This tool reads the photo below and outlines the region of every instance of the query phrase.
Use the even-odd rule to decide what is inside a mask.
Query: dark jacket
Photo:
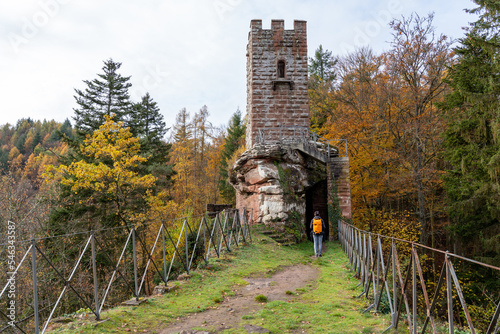
[[[321,233],[323,236],[325,229],[326,231],[326,227],[323,219],[319,216],[316,216],[311,220],[310,225],[311,234],[315,234],[313,232],[313,220],[315,219],[319,219],[317,218],[321,219],[322,225],[322,231]]]

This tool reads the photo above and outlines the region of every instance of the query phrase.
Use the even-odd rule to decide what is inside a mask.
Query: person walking
[[[315,256],[317,257],[321,257],[322,255],[322,244],[324,232],[326,228],[325,224],[323,220],[320,216],[318,211],[315,211],[314,216],[315,217],[311,220],[310,227],[312,236],[314,244],[314,248]]]

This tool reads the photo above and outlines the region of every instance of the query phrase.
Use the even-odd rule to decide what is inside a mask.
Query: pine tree
[[[452,220],[452,230],[464,248],[462,252],[470,256],[474,256],[485,262],[500,265],[500,259],[500,199],[500,102],[497,98],[500,94],[500,65],[498,58],[500,51],[500,39],[498,35],[498,12],[500,8],[497,2],[475,0],[479,7],[469,12],[481,14],[479,20],[471,24],[465,37],[460,40],[461,44],[455,50],[457,62],[449,71],[447,82],[453,89],[441,106],[444,112],[447,123],[447,129],[445,135],[445,158],[451,166],[445,178],[445,186],[449,202],[448,206],[449,214]]]
[[[61,134],[66,136],[69,138],[73,138],[73,134],[71,122],[70,123],[69,119],[66,119],[59,129]]]
[[[242,145],[243,145],[245,133],[245,127],[240,110],[238,109],[233,115],[229,123],[227,134],[224,143],[224,148],[222,154],[222,158],[220,162],[220,174],[219,189],[222,197],[228,204],[235,204],[236,198],[236,194],[235,190],[228,181],[229,174],[228,169],[228,162],[236,150]]]
[[[169,155],[172,145],[165,142],[165,136],[169,130],[166,126],[164,119],[157,104],[147,92],[142,98],[140,103],[134,103],[130,117],[130,128],[134,136],[140,138],[141,151],[141,155],[147,158],[147,162],[143,164],[143,173],[150,173],[159,179],[157,184],[163,186],[169,185],[173,174],[172,165],[168,164],[170,159]]]
[[[91,134],[105,123],[105,116],[110,117],[114,114],[114,121],[117,122],[123,121],[126,125],[131,106],[128,90],[131,86],[129,82],[130,77],[124,77],[118,73],[122,63],[115,62],[111,59],[105,61],[102,69],[104,73],[98,74],[98,78],[90,81],[86,80],[83,81],[87,86],[84,91],[75,88],[76,93],[75,98],[79,107],[74,109],[75,113],[75,127],[82,141],[87,134]]]
[[[165,124],[164,119],[156,102],[151,97],[149,93],[146,93],[146,95],[142,97],[141,102],[134,104],[133,111],[130,116],[130,126],[135,136],[146,139],[146,143],[154,143],[163,140],[168,130]]]
[[[335,72],[334,67],[337,62],[337,60],[332,56],[332,52],[328,50],[324,50],[321,44],[316,50],[314,56],[309,58],[309,70],[310,74],[317,77],[323,82],[332,82],[336,76]]]
[[[316,51],[314,57],[309,57],[309,84],[310,116],[311,114],[310,125],[313,130],[318,131],[323,127],[327,119],[331,114],[334,108],[334,104],[331,98],[330,94],[333,88],[333,83],[336,77],[335,66],[339,59],[332,57],[332,51],[324,50],[321,44]]]

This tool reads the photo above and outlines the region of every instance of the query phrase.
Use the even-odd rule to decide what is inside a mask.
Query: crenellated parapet
[[[247,141],[246,146],[248,150],[255,144],[258,131],[277,127],[279,125],[309,127],[308,75],[307,36],[306,21],[294,20],[294,30],[285,30],[284,20],[272,20],[270,29],[262,29],[262,20],[251,20],[247,51]],[[270,135],[277,137],[277,132]]]

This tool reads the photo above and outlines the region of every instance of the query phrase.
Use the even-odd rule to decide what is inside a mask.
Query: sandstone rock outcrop
[[[315,183],[324,174],[319,163],[284,145],[276,144],[256,145],[251,149],[244,152],[236,162],[230,174],[230,181],[237,191],[237,202],[239,206],[253,209],[253,219],[255,223],[262,223],[280,232],[285,232],[286,227],[294,224],[303,227],[305,223],[304,218],[306,209],[305,204],[305,191]]]

